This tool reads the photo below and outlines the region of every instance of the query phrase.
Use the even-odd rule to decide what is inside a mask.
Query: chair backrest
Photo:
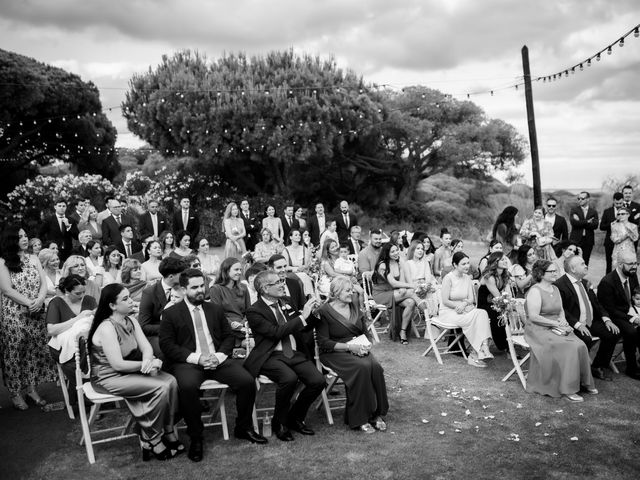
[[[87,341],[84,335],[80,335],[76,338],[75,345],[75,351],[74,355],[76,367],[75,373],[76,383],[76,388],[82,388],[83,380],[90,377],[91,373],[90,355],[88,354]]]
[[[516,305],[515,310],[507,315],[507,320],[505,324],[505,328],[508,336],[513,335],[523,335],[525,326],[526,318],[526,314],[524,306],[525,302],[525,299],[515,298]]]
[[[373,271],[367,271],[362,273],[362,285],[364,292],[364,296],[365,304],[369,300],[372,295],[372,279]]]

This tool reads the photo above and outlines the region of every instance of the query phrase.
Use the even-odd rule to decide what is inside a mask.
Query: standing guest
[[[325,378],[309,359],[308,352],[303,352],[306,346],[305,339],[300,335],[304,329],[313,327],[312,311],[318,304],[315,298],[308,299],[301,313],[285,300],[285,285],[281,278],[272,270],[258,273],[255,279],[255,286],[260,298],[247,310],[247,318],[255,339],[255,345],[243,365],[252,376],[265,375],[276,384],[276,396],[272,426],[277,438],[283,441],[294,441],[291,429],[305,435],[312,435],[316,433],[304,423],[308,409],[325,387]],[[292,399],[299,381],[306,385],[292,405]]]
[[[640,204],[633,201],[633,187],[630,185],[626,185],[622,188],[622,192],[624,201],[624,206],[629,210],[630,216],[629,221],[637,225],[640,224]]]
[[[147,211],[140,216],[139,225],[141,238],[152,236],[157,239],[163,231],[168,230],[170,228],[167,221],[164,216],[159,213],[159,201],[153,199],[148,202]]]
[[[56,290],[61,278],[60,265],[60,261],[57,252],[45,247],[39,252],[38,257],[39,262],[43,269],[44,275],[44,281],[46,288],[45,306],[57,294]]]
[[[552,225],[553,235],[554,239],[552,245],[557,258],[561,253],[558,246],[560,242],[568,240],[569,237],[568,232],[568,227],[566,219],[557,213],[558,200],[553,197],[549,197],[546,204],[547,210],[545,217],[545,220]]]
[[[525,339],[529,345],[531,354],[526,389],[529,393],[537,393],[554,397],[564,397],[573,402],[582,402],[583,398],[577,393],[582,389],[591,394],[598,394],[592,375],[588,350],[585,344],[573,333],[573,329],[566,320],[561,295],[554,282],[557,278],[557,270],[551,261],[539,260],[533,266],[532,273],[535,283],[527,293],[526,301],[527,321],[525,327]]]
[[[349,211],[349,205],[346,200],[341,201],[339,206],[340,210],[340,214],[336,217],[337,228],[337,232],[340,244],[346,243],[348,237],[352,226],[358,225],[358,220],[356,216]]]
[[[134,225],[134,219],[130,216],[123,213],[123,208],[120,201],[116,199],[110,199],[107,205],[110,215],[103,220],[101,225],[102,231],[102,244],[106,247],[116,244],[122,240],[120,228],[123,225]]]
[[[105,197],[105,209],[97,213],[96,219],[97,223],[101,226],[103,221],[108,217],[112,215],[112,214],[108,207],[110,202],[114,200],[116,198],[108,196],[110,197]]]
[[[352,225],[350,229],[350,234],[346,242],[348,246],[350,255],[354,255],[357,257],[364,247],[364,241],[360,240],[361,232],[361,227],[357,225]]]
[[[71,255],[65,262],[62,268],[61,275],[62,279],[70,275],[77,275],[81,277],[85,280],[85,294],[92,297],[97,300],[100,296],[101,286],[96,281],[89,279],[90,276],[86,266],[85,258],[78,255]]]
[[[78,225],[86,208],[90,203],[85,203],[85,199],[77,199],[74,206],[73,211],[68,218],[72,220]]]
[[[0,233],[0,291],[2,295],[2,320],[0,324],[0,349],[4,382],[10,394],[13,405],[17,410],[26,410],[28,406],[23,395],[24,391],[28,400],[39,406],[46,406],[46,401],[41,398],[36,390],[37,384],[55,381],[56,373],[49,358],[46,346],[47,334],[43,316],[44,312],[43,307],[47,292],[45,275],[40,263],[36,257],[28,254],[28,238],[24,229],[7,224]]]
[[[163,278],[159,271],[159,267],[162,260],[162,248],[159,241],[154,240],[148,243],[146,249],[145,254],[148,258],[141,266],[142,270],[144,273],[144,277],[149,284]]]
[[[451,264],[452,254],[453,256],[451,244],[452,239],[451,235],[446,228],[442,228],[440,234],[441,246],[436,249],[434,256],[433,272],[436,277],[441,279],[446,273],[452,269]]]
[[[209,243],[206,238],[201,238],[198,243],[197,252],[197,256],[200,261],[202,270],[207,277],[215,278],[218,276],[220,269],[220,260],[218,256],[209,253],[210,249]]]
[[[370,352],[371,344],[365,345],[353,344],[352,339],[362,336],[368,336],[368,330],[364,322],[362,310],[359,309],[354,298],[353,286],[347,278],[337,277],[332,281],[328,300],[319,309],[320,322],[317,328],[317,335],[321,362],[336,372],[345,383],[348,397],[345,418],[350,428],[366,433],[373,433],[377,430],[384,431],[388,428],[383,418],[387,413],[389,406],[383,368]]]
[[[200,228],[200,223],[199,218],[195,212],[190,207],[190,200],[186,196],[180,199],[179,204],[180,208],[174,212],[172,225],[174,232],[182,231],[183,230],[189,233],[190,238],[195,238],[198,236]]]
[[[482,257],[478,263],[478,274],[479,274],[478,278],[482,277],[482,274],[486,268],[488,261],[489,256],[493,253],[500,252],[498,253],[503,253],[503,246],[501,242],[496,239],[492,239],[489,244],[489,248],[487,253]]]
[[[282,254],[286,259],[288,264],[287,271],[292,272],[298,277],[303,284],[305,296],[313,294],[313,283],[311,278],[308,274],[308,270],[311,263],[311,250],[302,244],[302,237],[299,230],[295,229],[290,229],[288,246],[283,250]]]
[[[78,234],[78,241],[79,245],[72,250],[72,254],[81,256],[85,258],[89,255],[89,251],[87,246],[88,242],[92,240],[92,235],[90,231],[85,229],[86,230],[81,230]]]
[[[167,258],[175,248],[175,238],[172,232],[168,231],[165,231],[161,233],[159,240],[161,244],[163,254],[162,257]]]
[[[140,301],[139,314],[138,318],[143,331],[150,343],[156,356],[162,359],[162,353],[160,349],[158,336],[160,328],[161,314],[165,307],[171,296],[171,290],[179,285],[179,279],[181,272],[185,270],[185,266],[184,262],[175,258],[170,257],[162,259],[158,268],[161,276],[161,280],[147,286],[142,292]]]
[[[478,290],[478,308],[486,311],[490,321],[491,335],[496,348],[500,351],[506,351],[508,347],[506,332],[504,325],[500,325],[499,313],[492,308],[492,300],[502,295],[505,291],[508,292],[510,287],[510,275],[508,270],[510,265],[508,258],[501,252],[492,252],[487,259],[487,264],[481,275],[480,286]]]
[[[194,253],[190,246],[191,240],[191,236],[187,230],[181,230],[175,233],[175,238],[177,243],[177,247],[173,249],[169,255],[169,257],[180,259],[182,259]]]
[[[102,252],[102,248],[99,242],[94,240],[92,240],[87,243],[89,254],[85,259],[86,268],[89,275],[89,279],[93,280],[100,287],[102,286],[104,273],[103,259]]]
[[[205,379],[212,379],[225,384],[235,393],[237,417],[234,432],[236,438],[245,439],[253,443],[266,444],[267,440],[252,428],[252,413],[255,400],[256,386],[254,379],[242,366],[240,360],[229,358],[232,354],[234,339],[225,316],[222,306],[204,301],[204,277],[201,271],[189,268],[180,275],[180,284],[185,292],[184,300],[165,310],[160,328],[160,345],[167,361],[167,368],[177,378],[179,389],[180,411],[187,425],[187,433],[191,440],[188,456],[194,462],[201,462],[203,454],[203,423],[201,417],[200,386]]]
[[[283,233],[283,243],[288,244],[290,233],[293,229],[298,230],[300,229],[299,221],[294,218],[294,209],[293,205],[286,205],[284,211],[284,217],[282,221]]]
[[[363,249],[361,251],[358,256],[358,270],[361,274],[365,272],[373,272],[379,257],[382,246],[382,231],[377,228],[372,228],[369,233],[369,244]]]
[[[303,218],[304,212],[302,208],[303,207],[297,206],[295,208],[294,218],[298,221],[300,230],[301,229],[307,229],[307,221]]]
[[[232,202],[227,205],[225,210],[223,223],[224,225],[224,232],[227,240],[226,241],[224,254],[225,258],[230,257],[236,257],[240,258],[246,251],[244,240],[246,233],[243,220],[239,216],[239,211],[237,205]]]
[[[311,216],[308,221],[308,228],[311,238],[311,242],[320,249],[321,244],[319,239],[326,229],[327,220],[325,216],[324,207],[322,203],[317,203],[315,206],[315,215]]]
[[[556,281],[555,285],[560,292],[566,320],[574,330],[575,335],[583,341],[589,350],[595,342],[591,337],[596,336],[600,338],[599,348],[591,366],[593,377],[607,381],[612,379],[609,368],[613,353],[620,336],[620,331],[617,327],[602,309],[593,290],[585,279],[588,272],[588,267],[582,258],[578,256],[573,256],[565,259],[566,273]]]
[[[261,232],[262,241],[256,244],[253,256],[254,261],[257,262],[266,263],[271,256],[276,254],[279,250],[281,244],[274,239],[273,239],[271,231],[267,228],[263,228]]]
[[[491,337],[490,321],[486,311],[475,307],[475,298],[471,276],[468,274],[470,267],[469,257],[464,252],[456,252],[451,259],[454,270],[447,274],[443,279],[441,291],[442,302],[440,306],[439,319],[443,324],[459,326],[474,350],[468,357],[468,364],[475,367],[484,368],[488,365],[483,361],[494,357],[489,350],[488,342]]]
[[[42,242],[40,239],[36,238],[31,238],[29,241],[29,253],[33,255],[38,256],[39,253],[42,249]]]
[[[249,209],[249,203],[246,199],[241,201],[240,207],[241,211],[240,216],[244,224],[244,228],[246,233],[245,242],[246,249],[249,251],[253,251],[257,242],[261,240],[259,238],[260,225],[259,221],[252,215]]]
[[[103,287],[113,283],[121,283],[122,254],[118,251],[116,247],[112,245],[105,250],[103,265],[104,263]]]
[[[336,229],[337,225],[335,220],[329,220],[327,223],[327,227],[321,236],[319,245],[324,245],[327,239],[335,240],[334,241],[339,244],[340,243]]]
[[[58,254],[62,262],[72,253],[73,240],[78,234],[77,224],[66,216],[67,203],[62,199],[58,199],[54,205],[55,215],[45,220],[40,228],[39,237],[45,241],[52,242],[56,242],[59,248]]]
[[[122,284],[129,290],[131,299],[138,305],[140,302],[143,289],[147,286],[147,282],[143,278],[143,273],[140,262],[138,260],[129,258],[123,261],[121,276]],[[134,311],[138,311],[137,307]]]
[[[492,230],[492,238],[502,242],[504,254],[511,257],[511,252],[519,246],[519,236],[518,238],[519,227],[516,223],[516,219],[518,214],[518,209],[513,206],[506,206],[498,216]]]
[[[634,252],[623,251],[618,258],[618,264],[616,268],[601,279],[597,289],[597,297],[603,309],[619,329],[623,342],[623,346],[626,362],[626,375],[640,381],[640,373],[636,359],[637,352],[640,347],[640,320],[637,315],[629,313],[632,305],[631,295],[638,287],[637,267],[638,263]]]
[[[93,239],[102,239],[102,230],[101,223],[99,223],[97,219],[98,215],[97,209],[92,205],[88,205],[83,212],[80,220],[78,224],[78,230],[89,230]]]
[[[605,250],[606,268],[606,273],[609,273],[614,267],[612,265],[612,256],[614,247],[614,243],[611,239],[611,227],[612,223],[616,222],[618,218],[618,211],[625,206],[624,198],[623,194],[619,192],[615,192],[613,196],[613,205],[603,211],[602,217],[600,221],[600,230],[605,232],[604,246]]]
[[[570,221],[572,228],[569,239],[577,244],[582,250],[585,262],[588,266],[591,254],[594,244],[594,232],[598,225],[598,215],[596,210],[589,206],[590,196],[589,192],[582,192],[577,195],[578,205],[571,208],[570,215]]]
[[[174,377],[161,370],[162,361],[154,357],[152,348],[146,339],[137,321],[129,316],[133,308],[133,302],[127,289],[119,283],[108,286],[103,290],[89,334],[88,345],[91,356],[91,383],[97,392],[121,396],[139,426],[143,462],[149,460],[152,454],[157,460],[166,460],[185,450],[174,432],[174,416],[178,403],[177,383]]]
[[[558,275],[561,276],[565,274],[565,263],[567,259],[575,255],[582,256],[581,252],[578,246],[566,240],[559,243],[558,246],[560,251],[560,255],[558,259],[553,262],[558,269]]]
[[[517,252],[517,261],[511,268],[511,275],[515,281],[516,291],[516,297],[520,298],[524,298],[527,292],[532,285],[534,281],[532,274],[533,265],[538,259],[534,248],[528,245],[522,245]]]
[[[119,226],[119,231],[122,239],[114,244],[118,250],[123,256],[125,258],[132,258],[134,254],[142,250],[142,246],[138,240],[134,238],[134,234],[133,227],[127,224],[123,224]]]
[[[279,243],[284,243],[284,236],[282,223],[279,217],[275,216],[276,212],[275,207],[269,204],[265,210],[265,216],[262,221],[262,227],[263,229],[267,228],[271,231],[273,239]]]
[[[628,251],[635,253],[635,244],[638,240],[638,226],[629,220],[629,210],[625,207],[624,207],[617,210],[617,220],[611,224],[611,240],[614,245],[612,254],[613,264],[612,262],[613,268],[617,268],[617,258],[619,258],[621,252]]]
[[[535,249],[538,258],[553,261],[557,258],[553,249],[552,243],[554,239],[553,234],[553,225],[545,220],[545,214],[544,209],[540,206],[536,206],[532,217],[525,220],[520,230],[520,235],[525,243],[529,245]]]

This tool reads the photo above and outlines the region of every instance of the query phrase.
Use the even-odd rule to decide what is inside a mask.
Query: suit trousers
[[[605,251],[606,265],[606,272],[604,273],[610,273],[612,270],[612,255],[614,247],[614,244],[608,242],[604,244]]]
[[[598,321],[595,322],[588,328],[591,334],[600,338],[600,342],[598,351],[592,363],[592,368],[608,368],[616,345],[619,339],[619,334],[615,334],[608,330],[604,322]],[[595,342],[589,337],[576,330],[574,330],[575,335],[583,341],[589,350],[590,350]]]
[[[582,250],[584,262],[588,265],[593,247],[594,246],[592,242],[585,241],[585,237],[583,237],[579,245]]]
[[[638,367],[636,359],[636,353],[639,348],[640,350],[640,328],[630,323],[626,320],[612,319],[617,326],[619,327],[621,336],[623,340],[623,346],[626,362],[626,373],[633,374],[638,373]]]
[[[201,438],[204,429],[201,417],[200,386],[204,380],[211,379],[228,385],[230,389],[236,396],[236,407],[237,415],[235,427],[242,430],[253,429],[252,422],[252,413],[255,400],[256,388],[255,380],[242,365],[241,361],[229,358],[213,370],[206,370],[201,366],[188,363],[179,363],[172,366],[171,371],[178,383],[178,391],[180,411],[187,425],[187,434],[192,438]]]
[[[308,360],[302,353],[295,351],[293,358],[288,358],[278,351],[274,351],[261,367],[260,374],[264,375],[277,384],[274,412],[272,423],[273,428],[277,429],[280,425],[287,425],[289,421],[304,421],[308,410],[315,399],[319,396],[326,385],[324,377],[312,362]],[[306,386],[300,393],[292,407],[291,401],[296,389],[299,380]]]

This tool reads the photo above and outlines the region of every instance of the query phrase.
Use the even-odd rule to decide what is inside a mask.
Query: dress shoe
[[[203,457],[203,442],[202,438],[192,438],[191,441],[188,453],[188,458],[194,462],[200,462]]]
[[[589,394],[596,395],[600,392],[595,388],[587,387],[583,387],[583,391]]]
[[[278,439],[285,442],[289,442],[294,440],[294,438],[290,431],[287,427],[283,426],[279,426],[278,428],[275,428],[275,434]]]
[[[640,380],[640,373],[636,372],[626,372],[626,375],[631,378],[636,380]]]
[[[599,367],[595,367],[593,368],[592,369],[592,373],[593,377],[601,380],[608,381],[612,381],[612,377],[610,373],[603,368]]]
[[[304,435],[313,435],[316,433],[303,422],[305,421],[296,420],[288,423],[288,428]]]
[[[585,400],[580,395],[574,394],[567,394],[569,395],[564,395],[565,398],[570,401],[576,403],[582,402]]]
[[[252,429],[244,430],[235,428],[234,432],[234,436],[239,439],[249,440],[252,443],[260,444],[264,444],[269,443],[267,439]]]

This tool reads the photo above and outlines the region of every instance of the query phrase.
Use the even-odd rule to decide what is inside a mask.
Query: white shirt
[[[151,219],[154,236],[158,237],[159,236],[158,227],[158,221],[157,214],[150,213],[150,217]]]
[[[325,215],[319,216],[320,215],[316,215],[318,221],[319,231],[321,235],[326,229],[326,219]]]
[[[589,301],[585,306],[581,290],[581,286],[582,282],[568,273],[566,273],[568,279],[570,280],[578,298],[580,310],[580,314],[579,321],[574,325],[574,329],[578,328],[582,325],[586,325],[587,315],[587,307],[591,311],[591,315],[592,321],[594,317],[591,305]],[[588,299],[588,293],[585,288],[584,290]]]
[[[190,303],[185,296],[184,302],[188,309],[190,314],[194,331],[196,350],[195,352],[190,354],[186,359],[187,363],[198,364],[198,362],[202,353],[201,351],[194,315],[195,310],[198,309],[201,317],[206,341],[210,351],[216,356],[220,364],[224,362],[229,357],[225,354],[220,352],[216,352],[210,332],[207,324],[205,315],[201,305],[200,306],[196,306]]]
[[[556,214],[546,214],[545,216],[545,220],[547,221],[553,226],[555,222]]]

